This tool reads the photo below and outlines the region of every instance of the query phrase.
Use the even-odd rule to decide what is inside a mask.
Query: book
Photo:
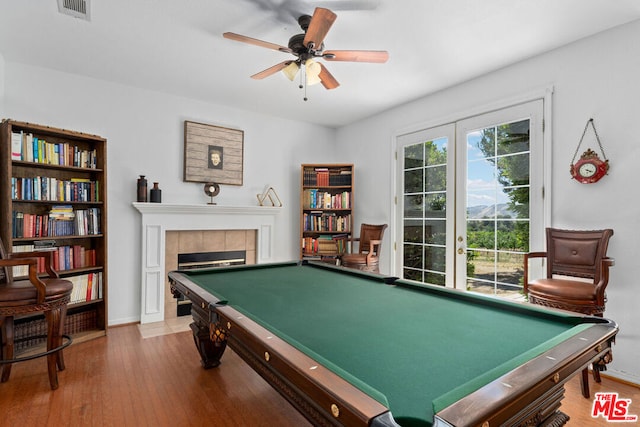
[[[23,133],[22,131],[18,133],[16,132],[12,132],[11,137],[11,156],[12,160],[22,160],[22,145]]]

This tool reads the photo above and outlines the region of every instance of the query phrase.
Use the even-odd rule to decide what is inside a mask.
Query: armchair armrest
[[[359,252],[360,251],[356,251],[355,246],[356,241],[357,242],[359,247],[360,243],[360,237],[353,237],[352,235],[352,237],[348,239],[349,244],[347,252],[350,253],[354,254]]]
[[[4,259],[0,259],[0,267],[28,266],[29,270],[29,281],[36,287],[37,293],[37,302],[42,304],[45,300],[46,292],[46,284],[39,279],[37,272],[37,266],[38,262],[37,257],[24,257],[19,257]]]
[[[536,258],[545,257],[547,256],[547,252],[530,252],[524,254],[525,260],[529,259],[530,258]]]
[[[46,272],[50,278],[59,278],[59,274],[53,269],[52,264],[53,264],[52,259],[54,252],[52,251],[34,251],[32,252],[18,252],[9,254],[9,259],[13,259],[20,258],[22,259],[27,258],[40,258],[44,259],[44,266]]]
[[[349,249],[349,245],[350,239],[345,235],[338,235],[333,237],[333,241],[335,242],[337,255],[340,256],[344,254],[349,252],[348,247]]]
[[[604,257],[601,262],[601,270],[600,281],[597,283],[595,283],[596,291],[596,298],[598,304],[604,306],[605,302],[605,290],[608,284],[609,278],[609,267],[615,266],[615,259],[608,257]]]
[[[546,258],[548,252],[544,252],[538,251],[540,252],[530,252],[524,254],[523,283],[523,291],[526,296],[528,293],[528,285],[529,263],[529,259],[534,258]]]
[[[381,240],[370,240],[369,243],[369,247],[367,257],[367,264],[369,264],[376,258],[379,251],[378,247],[381,243]]]

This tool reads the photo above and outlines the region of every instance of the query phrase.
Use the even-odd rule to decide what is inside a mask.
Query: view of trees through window
[[[467,134],[467,218],[466,222],[467,236],[467,283],[468,289],[484,292],[489,288],[490,293],[520,292],[522,286],[523,264],[523,256],[529,249],[530,209],[529,197],[530,187],[529,165],[530,159],[529,119],[481,129]]]
[[[439,285],[445,285],[446,236],[447,138],[441,138],[432,141],[406,146],[404,150],[404,205],[403,246],[404,259],[403,278]]]

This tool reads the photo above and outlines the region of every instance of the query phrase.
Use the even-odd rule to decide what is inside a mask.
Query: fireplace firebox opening
[[[240,250],[236,251],[206,252],[185,253],[178,254],[178,270],[184,270],[210,268],[215,268],[236,265],[242,265],[246,264],[246,251]],[[191,314],[191,301],[180,295],[177,302],[177,316],[186,316]]]

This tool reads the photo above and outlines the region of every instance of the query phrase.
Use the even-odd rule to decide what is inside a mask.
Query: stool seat
[[[37,290],[29,280],[20,280],[11,282],[0,287],[0,314],[3,309],[16,305],[37,304]],[[45,297],[45,302],[50,303],[66,296],[70,296],[73,289],[73,284],[68,280],[54,278],[50,279],[40,279],[46,284]]]
[[[341,265],[345,267],[352,268],[364,271],[368,271],[377,272],[379,269],[379,263],[377,258],[371,259],[367,263],[367,258],[366,254],[346,254],[341,257]]]

